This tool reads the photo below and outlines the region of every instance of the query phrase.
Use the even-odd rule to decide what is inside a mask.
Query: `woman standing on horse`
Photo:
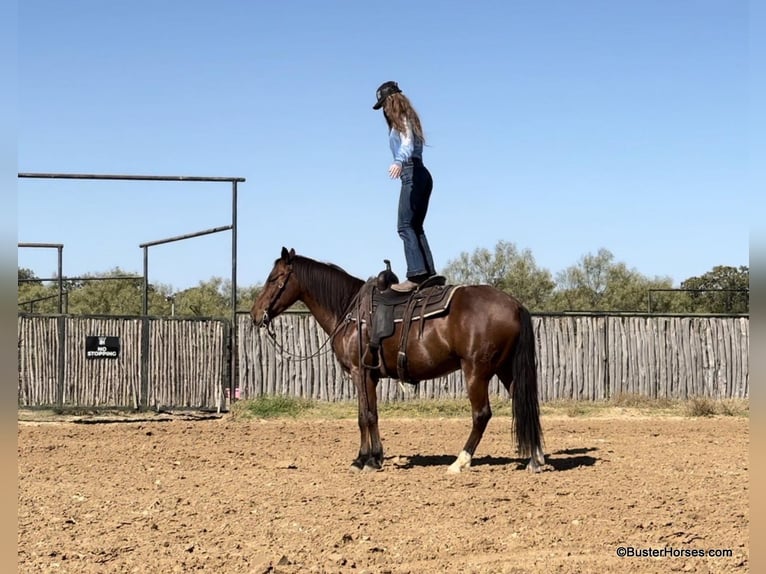
[[[398,211],[398,233],[403,242],[407,267],[406,280],[391,286],[394,290],[403,292],[412,291],[421,283],[436,273],[431,252],[425,235],[423,226],[433,185],[431,174],[423,164],[422,156],[425,140],[421,124],[417,113],[396,82],[389,81],[382,84],[376,92],[376,102],[372,109],[382,109],[389,129],[389,143],[394,159],[388,170],[389,176],[393,179],[400,178],[401,184]]]

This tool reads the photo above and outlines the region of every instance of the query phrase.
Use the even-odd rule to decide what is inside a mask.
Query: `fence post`
[[[233,326],[230,320],[223,320],[224,332],[224,350],[226,354],[224,361],[224,378],[222,388],[228,389],[229,405],[233,404],[235,399],[236,375],[236,370],[233,362],[236,360],[237,352],[233,347],[235,339],[233,335],[233,330],[237,328],[236,322]],[[226,393],[224,393],[220,407],[225,409],[226,405]],[[234,317],[236,321],[236,315]]]
[[[149,366],[150,344],[150,320],[148,316],[144,315],[141,319],[141,365],[140,386],[141,384],[139,403],[139,410],[142,411],[148,410],[149,394]]]
[[[64,395],[66,356],[66,317],[62,315],[57,316],[58,345],[57,400],[57,407],[59,410],[63,409],[64,401]]]

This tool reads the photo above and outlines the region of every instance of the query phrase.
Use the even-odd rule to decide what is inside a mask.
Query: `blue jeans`
[[[419,160],[412,162],[407,162],[402,166],[401,181],[401,187],[398,210],[398,233],[403,242],[407,269],[406,277],[410,278],[427,275],[435,275],[435,269],[430,249],[424,231],[423,226],[433,185],[431,174]]]

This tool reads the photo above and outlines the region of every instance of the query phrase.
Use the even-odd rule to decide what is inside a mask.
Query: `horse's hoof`
[[[454,474],[458,474],[465,470],[469,469],[471,465],[472,456],[466,451],[461,451],[456,459],[448,468],[447,473]]]
[[[376,462],[370,461],[363,467],[362,472],[366,473],[382,471],[382,466],[380,463]]]
[[[363,466],[355,462],[350,465],[349,469],[351,473],[357,474],[361,472],[363,470]]]
[[[533,473],[538,473],[542,472],[542,467],[533,459],[532,458],[528,464],[527,463],[526,469],[528,472]]]
[[[460,461],[454,461],[448,468],[446,472],[449,474],[459,474],[467,471],[471,468],[470,464],[461,463]]]

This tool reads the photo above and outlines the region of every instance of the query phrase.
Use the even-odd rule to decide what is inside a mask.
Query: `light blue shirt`
[[[393,128],[389,132],[389,143],[394,158],[394,162],[400,165],[413,158],[419,158],[422,162],[423,142],[414,136],[407,120],[405,118],[406,133],[402,133]]]

